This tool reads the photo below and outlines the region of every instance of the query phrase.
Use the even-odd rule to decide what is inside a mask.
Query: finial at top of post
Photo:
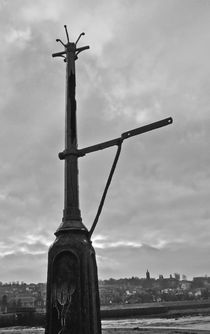
[[[52,54],[52,57],[61,57],[65,58],[64,61],[66,61],[66,57],[64,55],[68,52],[66,51],[70,51],[70,50],[74,52],[74,57],[75,61],[78,57],[78,54],[83,51],[90,48],[88,47],[90,46],[86,46],[78,48],[76,47],[78,42],[79,42],[80,38],[86,34],[83,32],[80,34],[75,43],[71,42],[70,43],[69,37],[68,30],[66,25],[64,25],[65,30],[67,39],[67,43],[66,44],[60,39],[56,39],[56,42],[59,42],[64,46],[65,50],[65,51]]]
[[[67,40],[68,44],[70,41],[69,42],[69,37],[67,27],[65,24],[64,27],[66,32]]]

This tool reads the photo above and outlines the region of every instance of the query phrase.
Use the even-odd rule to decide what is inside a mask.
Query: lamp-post
[[[55,241],[49,250],[48,261],[47,300],[47,320],[45,334],[69,333],[74,334],[100,334],[101,330],[97,270],[95,258],[95,253],[90,240],[88,231],[82,222],[79,205],[78,178],[78,161],[77,138],[76,115],[75,84],[75,60],[80,52],[90,47],[77,48],[77,43],[82,34],[79,37],[76,43],[70,43],[67,29],[65,26],[67,38],[66,44],[59,40],[65,48],[65,51],[53,55],[53,57],[60,56],[65,57],[66,65],[66,117],[65,140],[65,151],[69,153],[65,160],[65,184],[64,207],[62,223],[55,233],[56,237]]]
[[[99,218],[103,205],[120,153],[122,142],[128,138],[172,123],[172,118],[168,118],[124,133],[118,138],[105,142],[81,149],[77,149],[76,99],[75,101],[75,88],[76,84],[75,75],[75,62],[79,53],[89,48],[88,46],[78,48],[77,44],[80,38],[85,33],[81,33],[75,44],[70,42],[68,32],[65,25],[67,41],[65,45],[60,39],[56,40],[64,46],[64,51],[53,54],[53,57],[63,57],[66,64],[66,109],[65,132],[65,150],[59,154],[59,158],[65,161],[65,186],[63,220],[61,224],[55,233],[56,239],[49,250],[48,259],[47,298],[47,310],[45,334],[101,334],[100,306],[97,271],[97,267],[95,257],[95,252],[92,246],[91,237]],[[118,149],[96,216],[96,217],[89,232],[82,222],[79,205],[78,176],[78,158],[95,151],[107,148],[116,144]]]

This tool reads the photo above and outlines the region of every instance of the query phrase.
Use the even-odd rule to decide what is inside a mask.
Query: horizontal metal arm
[[[83,156],[89,153],[104,149],[113,146],[118,145],[124,141],[122,140],[124,140],[133,136],[137,135],[156,129],[173,123],[173,119],[170,117],[144,126],[135,129],[122,133],[120,137],[104,142],[94,145],[81,149],[74,151],[68,151],[66,150],[60,153],[59,154],[59,158],[62,160],[66,158],[66,156],[71,155],[71,154],[76,155],[79,157]]]
[[[125,132],[121,135],[122,139],[126,139],[130,137],[144,133],[161,127],[171,124],[173,121],[174,120],[170,117],[165,119],[164,119],[138,128]]]
[[[81,156],[85,155],[85,154],[104,149],[115,145],[119,145],[123,140],[131,137],[137,135],[156,129],[170,124],[173,122],[173,119],[171,117],[152,123],[148,125],[144,126],[128,131],[121,134],[121,137],[117,138],[91,146],[78,150],[78,155]]]
[[[75,51],[77,55],[81,52],[90,48],[89,46],[83,46],[85,47],[76,48],[76,49]],[[52,57],[60,57],[66,54],[67,52],[66,50],[61,52],[55,53],[54,54],[53,52]]]
[[[104,142],[91,146],[87,147],[83,149],[79,149],[78,152],[79,156],[84,156],[85,154],[100,150],[102,150],[109,147],[113,146],[118,145],[122,142],[122,138],[118,137],[120,138],[117,138]]]
[[[52,54],[52,57],[59,57],[64,55],[65,53],[66,55],[66,51],[61,51],[63,52],[60,52]]]
[[[91,46],[86,46],[82,47],[76,48],[76,50],[78,53],[91,48],[89,47]]]

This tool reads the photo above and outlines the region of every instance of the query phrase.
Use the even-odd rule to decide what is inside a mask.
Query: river
[[[188,316],[177,318],[172,318],[168,319],[164,318],[143,318],[112,320],[102,320],[102,328],[104,329],[119,328],[117,329],[124,328],[130,329],[133,328],[154,328],[181,329],[206,330],[210,333],[210,316]],[[37,328],[15,327],[10,328],[0,328],[0,334],[44,334],[44,328]]]
[[[163,318],[145,318],[131,319],[109,320],[102,320],[102,328],[138,328],[136,327],[143,328],[171,328],[184,329],[205,330],[209,330],[210,334],[210,315],[208,316],[188,316],[176,318],[169,318],[171,319]]]

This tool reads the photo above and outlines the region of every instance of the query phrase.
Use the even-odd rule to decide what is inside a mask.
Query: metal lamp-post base
[[[87,233],[80,230],[64,231],[57,232],[57,238],[49,249],[48,262],[47,297],[47,324],[45,334],[101,334],[100,310],[100,306],[98,288],[98,284],[97,269],[95,257],[95,252]]]

